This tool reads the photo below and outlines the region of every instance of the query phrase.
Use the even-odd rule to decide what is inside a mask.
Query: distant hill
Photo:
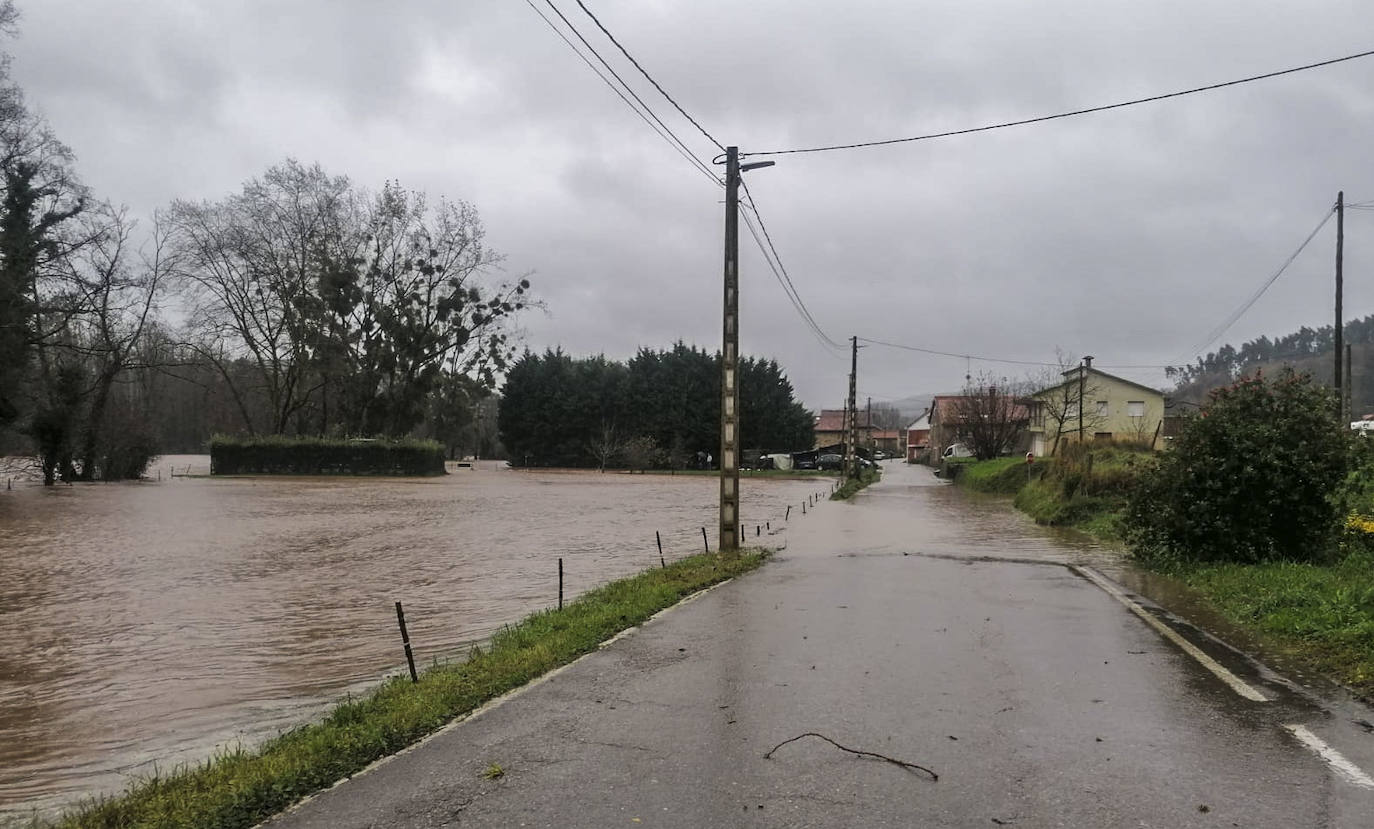
[[[1276,339],[1265,336],[1242,344],[1239,348],[1228,344],[1198,360],[1195,364],[1171,370],[1171,376],[1179,383],[1172,397],[1196,403],[1202,403],[1210,390],[1231,383],[1235,378],[1258,370],[1273,372],[1288,364],[1300,372],[1307,372],[1324,385],[1332,386],[1334,363],[1334,325],[1314,329],[1304,326],[1297,331]],[[1374,334],[1374,315],[1345,323],[1343,334],[1346,343],[1352,345],[1352,410],[1355,417],[1374,412]]]

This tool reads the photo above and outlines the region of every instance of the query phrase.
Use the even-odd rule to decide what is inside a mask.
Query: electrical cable
[[[679,104],[642,66],[601,22],[591,10],[580,0],[575,0],[577,4],[605,35],[652,85],[704,136],[716,147],[723,152],[726,148],[716,139]]]
[[[1254,293],[1222,322],[1209,332],[1205,341],[1178,361],[1177,365],[1188,365],[1193,358],[1203,353],[1248,311],[1283,274],[1333,216],[1335,212],[1334,207],[1327,210],[1318,224],[1291,255],[1283,263]]]
[[[833,349],[843,348],[825,334],[810,316],[809,312],[789,287],[785,274],[773,260],[757,228],[747,212],[740,213],[766,262],[794,308],[807,326],[807,330],[814,336],[822,346],[830,350],[831,356],[839,356]]]
[[[1374,55],[1374,50],[1248,77],[1137,99],[1053,114],[970,128],[900,138],[812,147],[741,153],[741,157],[826,152],[907,143],[970,134],[1038,123],[1132,106],[1263,80],[1367,57]]]
[[[742,175],[740,181],[748,207],[757,219],[768,247],[778,267],[780,282],[785,282],[784,290],[794,299],[794,303],[803,317],[829,347],[843,350],[844,346],[827,335],[806,306],[790,277],[778,253],[755,201]]]
[[[524,0],[531,8],[624,102],[680,154],[718,185],[723,185],[720,180],[686,145],[639,97],[601,56],[550,0],[544,0],[572,32],[643,109],[638,108],[595,66],[531,0]]]

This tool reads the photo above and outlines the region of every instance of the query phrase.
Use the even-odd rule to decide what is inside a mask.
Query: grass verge
[[[692,593],[758,567],[768,554],[750,551],[730,560],[714,555],[698,555],[592,590],[560,610],[538,612],[495,636],[486,651],[475,647],[467,661],[426,670],[418,684],[398,678],[389,680],[370,695],[338,705],[322,722],[302,726],[279,736],[252,750],[234,750],[188,769],[143,780],[119,796],[82,807],[55,824],[62,828],[167,827],[250,827],[305,797],[411,744],[483,704],[589,652],[615,634],[640,623]]]
[[[849,499],[858,492],[881,478],[881,471],[876,469],[863,469],[858,476],[847,480],[830,496],[830,500],[838,501]]]
[[[1374,554],[1358,551],[1330,565],[1279,562],[1263,564],[1176,565],[1163,570],[1198,592],[1224,617],[1273,645],[1348,685],[1367,698],[1374,697]]]
[[[1058,456],[1047,459],[1037,459],[1028,469],[1024,459],[1015,456],[981,461],[967,461],[952,468],[955,484],[978,492],[1014,496],[1014,504],[1039,524],[1073,528],[1114,544],[1122,540],[1119,518],[1125,507],[1126,495],[1143,465],[1150,462],[1154,454],[1135,445],[1113,442],[1063,446]]]

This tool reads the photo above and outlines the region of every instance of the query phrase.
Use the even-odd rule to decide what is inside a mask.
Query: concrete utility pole
[[[740,165],[738,148],[730,145],[725,152],[726,183],[723,319],[723,337],[721,367],[721,417],[719,535],[718,548],[721,553],[733,553],[738,550],[740,538],[739,525],[739,416],[740,406],[738,380],[739,346],[738,285],[738,215],[740,176],[743,171],[773,165],[772,161]]]
[[[871,397],[867,397],[866,408],[866,423],[865,425],[868,430],[868,439],[867,443],[870,450],[870,460],[873,458],[875,446],[874,430],[871,418],[871,412],[872,406]]]
[[[739,177],[738,148],[730,145],[726,152],[726,192],[723,333],[721,387],[721,421],[719,534],[718,549],[722,552],[738,550],[739,520],[738,413],[739,407],[738,370],[738,199]]]
[[[1078,427],[1080,444],[1084,442],[1085,438],[1086,398],[1085,384],[1087,371],[1091,366],[1093,356],[1083,356],[1079,377],[1079,429]]]
[[[857,355],[858,349],[857,336],[852,336],[851,359],[851,371],[849,379],[849,391],[847,405],[847,409],[850,429],[847,442],[844,474],[846,478],[853,477],[855,473],[855,458],[857,453],[858,437],[856,397]]]
[[[1342,428],[1346,427],[1348,423],[1354,419],[1353,414],[1352,345],[1348,343],[1345,346],[1345,359],[1344,366],[1345,378],[1343,408],[1343,419]]]
[[[1342,380],[1343,334],[1343,217],[1344,210],[1343,191],[1339,191],[1335,207],[1337,222],[1335,278],[1334,374],[1334,383],[1338,404],[1338,417],[1344,421],[1344,396]],[[1349,426],[1347,422],[1340,425]]]

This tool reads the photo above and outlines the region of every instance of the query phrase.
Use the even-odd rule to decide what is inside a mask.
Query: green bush
[[[1157,465],[1144,471],[1130,495],[1122,527],[1135,555],[1151,560],[1254,563],[1273,560],[1316,561],[1331,556],[1344,518],[1342,495],[1352,460],[1350,439],[1335,421],[1335,394],[1287,368],[1272,382],[1257,374],[1213,392],[1200,417],[1191,419]]]
[[[443,447],[435,441],[405,440],[357,440],[322,438],[295,438],[280,436],[249,438],[215,436],[210,443],[211,474],[364,475],[387,475],[406,476],[441,475],[445,472]]]

